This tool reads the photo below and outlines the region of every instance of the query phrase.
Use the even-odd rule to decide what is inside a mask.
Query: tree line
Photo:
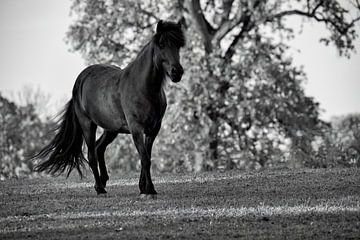
[[[179,85],[169,84],[167,88],[169,104],[162,129],[155,145],[153,156],[154,168],[160,171],[189,171],[242,168],[257,168],[291,164],[295,166],[322,167],[341,165],[359,165],[359,136],[358,114],[351,115],[335,120],[329,124],[319,118],[319,103],[305,93],[302,84],[306,78],[306,74],[301,67],[295,65],[289,52],[290,47],[285,40],[295,38],[294,30],[287,25],[287,19],[299,16],[305,23],[312,22],[323,25],[329,35],[320,39],[322,43],[336,48],[341,56],[349,58],[354,50],[354,42],[358,36],[356,30],[359,21],[360,3],[356,0],[345,1],[327,0],[272,1],[254,0],[179,0],[175,1],[157,0],[150,1],[112,0],[73,0],[72,11],[75,20],[69,27],[66,38],[73,51],[80,52],[87,64],[100,63],[114,64],[123,67],[131,61],[154,33],[155,25],[160,19],[181,21],[187,37],[187,44],[181,55],[181,60],[185,70],[184,78]],[[106,153],[112,169],[132,170],[137,168],[136,156],[129,137],[120,136]],[[36,122],[45,129],[51,122]],[[16,110],[19,115],[22,108],[14,106]]]
[[[54,119],[49,117],[41,118],[34,105],[30,103],[21,106],[0,95],[0,179],[37,176],[33,171],[34,162],[28,160],[52,139],[52,135],[48,132],[57,126]],[[333,118],[321,135],[316,136],[312,142],[310,150],[299,150],[295,152],[288,146],[279,147],[278,151],[269,152],[269,156],[264,167],[300,167],[323,168],[340,166],[345,167],[360,166],[360,114],[349,114],[345,116]],[[204,158],[200,150],[195,151],[190,147],[191,139],[184,140],[180,138],[183,142],[178,143],[178,135],[170,141],[165,135],[169,129],[167,124],[156,146],[153,161],[153,170],[160,172],[178,172],[207,170],[203,167],[211,160]],[[122,135],[115,140],[106,151],[106,159],[110,172],[128,172],[138,170],[140,166],[133,144],[128,144],[131,140],[129,136]],[[231,159],[233,165],[229,165],[229,159],[217,162],[217,169],[224,168],[231,169],[235,168],[250,169],[262,166],[250,157],[242,158],[236,153],[227,157]],[[273,143],[281,140],[274,138]],[[181,154],[176,151],[182,150]]]

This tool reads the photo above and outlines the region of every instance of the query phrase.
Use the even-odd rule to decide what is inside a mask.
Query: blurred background
[[[177,172],[242,169],[321,167],[343,167],[360,166],[360,83],[360,55],[355,51],[360,49],[360,5],[358,0],[301,0],[297,1],[225,0],[152,0],[139,1],[123,0],[54,1],[38,0],[1,0],[0,8],[0,179],[15,177],[32,177],[38,175],[32,171],[33,163],[27,160],[49,142],[53,136],[47,132],[55,127],[57,114],[71,97],[72,87],[78,74],[89,64],[107,63],[125,67],[154,33],[157,22],[161,19],[181,22],[187,38],[187,44],[181,53],[185,74],[180,84],[167,83],[166,90],[169,104],[162,128],[154,146],[152,170],[159,172]],[[110,173],[136,171],[139,167],[138,156],[129,136],[120,135],[107,150],[106,159]]]

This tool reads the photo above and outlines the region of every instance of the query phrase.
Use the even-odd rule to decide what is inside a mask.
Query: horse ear
[[[181,19],[177,22],[177,25],[180,29],[182,26],[182,19]]]
[[[157,25],[156,32],[158,33],[162,31],[163,23],[162,19],[161,21],[160,19]]]

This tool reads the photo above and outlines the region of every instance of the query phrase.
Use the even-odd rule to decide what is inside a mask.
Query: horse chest
[[[127,109],[128,115],[128,123],[134,121],[139,124],[143,127],[145,132],[150,132],[154,129],[158,127],[161,122],[165,110],[166,104],[162,99],[150,99],[152,100],[141,98],[143,99],[136,99],[131,106]]]
[[[144,121],[142,122],[146,125],[144,126],[150,127],[158,123],[162,118],[161,110],[159,104],[153,104],[155,103],[150,104],[148,103],[144,103],[146,104],[141,104],[141,106],[139,106],[139,109],[143,109],[142,113],[139,114],[141,117],[140,121]]]

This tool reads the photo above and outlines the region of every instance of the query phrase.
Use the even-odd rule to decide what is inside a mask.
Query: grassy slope
[[[220,239],[245,238],[302,239],[306,238],[327,239],[360,239],[360,169],[334,169],[330,170],[313,170],[246,172],[231,171],[223,173],[215,172],[187,175],[176,175],[154,176],[155,186],[159,194],[157,200],[138,200],[137,179],[134,175],[110,180],[106,197],[96,195],[89,177],[83,181],[60,178],[45,178],[30,180],[11,180],[0,183],[0,239],[28,238],[77,239],[96,239],[109,238],[126,239],[137,238],[162,239],[173,238]]]

